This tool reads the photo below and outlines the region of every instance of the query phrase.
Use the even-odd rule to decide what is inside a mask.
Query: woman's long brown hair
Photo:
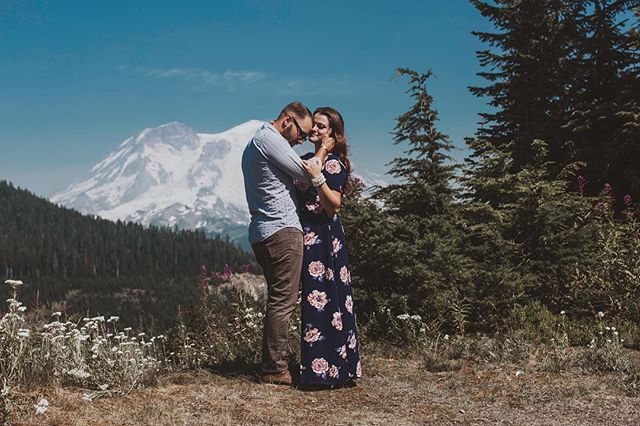
[[[315,110],[313,115],[320,114],[326,117],[333,132],[332,136],[333,136],[336,142],[331,152],[337,156],[343,164],[348,174],[351,174],[351,164],[348,155],[348,148],[344,128],[344,121],[340,113],[336,110],[330,107],[320,107]]]

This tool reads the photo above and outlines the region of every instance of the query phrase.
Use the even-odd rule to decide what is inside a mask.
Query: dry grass
[[[421,357],[368,347],[363,355],[365,377],[353,388],[307,392],[291,388],[257,384],[252,376],[219,374],[203,370],[173,374],[162,378],[157,386],[135,392],[126,397],[114,397],[85,402],[82,389],[36,389],[18,391],[19,401],[28,411],[14,411],[13,424],[20,425],[193,425],[256,424],[338,424],[397,425],[498,424],[557,425],[602,424],[621,425],[640,424],[640,408],[637,398],[626,397],[622,389],[623,376],[619,374],[605,374],[522,372],[515,366],[502,366],[464,362],[461,369],[454,372],[432,373],[424,371]],[[49,410],[42,416],[34,416],[32,406],[43,396],[50,402]]]

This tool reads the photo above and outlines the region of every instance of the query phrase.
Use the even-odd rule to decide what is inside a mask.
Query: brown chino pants
[[[278,231],[263,241],[252,246],[256,259],[263,269],[268,291],[266,313],[263,332],[262,353],[262,373],[278,373],[287,370],[288,365],[286,357],[287,352],[289,320],[295,309],[299,286],[303,261],[303,235],[297,228],[285,228]]]

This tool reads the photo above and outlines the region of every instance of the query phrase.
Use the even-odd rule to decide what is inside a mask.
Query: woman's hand
[[[325,149],[327,152],[331,152],[333,149],[335,145],[336,141],[333,137],[329,136],[325,136],[321,141],[321,147]]]
[[[305,171],[309,174],[311,178],[316,178],[322,174],[322,164],[319,158],[313,157],[308,160],[302,160],[302,164]]]

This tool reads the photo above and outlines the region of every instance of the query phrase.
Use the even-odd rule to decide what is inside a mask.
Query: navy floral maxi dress
[[[312,185],[306,189],[297,189],[298,205],[304,236],[304,257],[302,275],[301,323],[302,327],[301,350],[301,385],[334,385],[343,383],[361,376],[356,325],[356,321],[347,253],[343,228],[339,216],[329,217],[320,205],[317,190]],[[346,183],[347,173],[337,156],[329,153],[321,169],[331,190],[342,192]],[[304,160],[310,158],[313,154],[303,156]]]

